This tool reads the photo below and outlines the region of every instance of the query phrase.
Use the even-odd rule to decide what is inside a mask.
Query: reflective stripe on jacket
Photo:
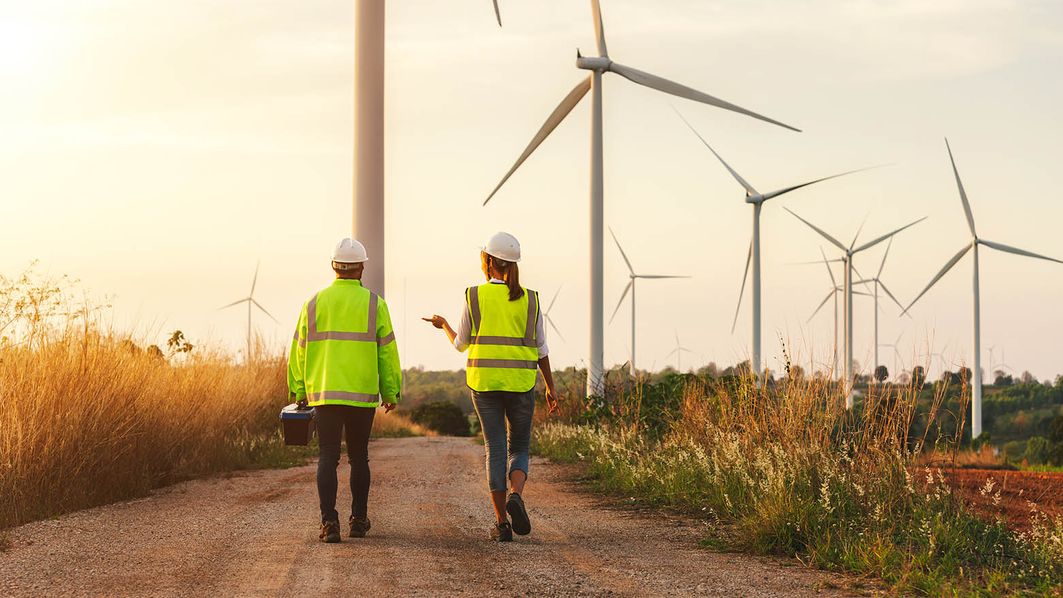
[[[472,327],[466,371],[468,387],[478,392],[495,391],[526,392],[534,387],[537,375],[538,353],[535,324],[538,316],[539,302],[537,293],[526,289],[522,297],[510,302],[508,286],[504,285],[487,283],[467,289],[466,294],[472,321]]]
[[[364,288],[359,280],[336,279],[333,284],[319,292],[303,306],[289,355],[288,374],[289,390],[297,400],[305,397],[311,406],[334,404],[368,407],[378,406],[381,398],[388,402],[397,402],[400,394],[402,377],[397,346],[389,312],[384,299]]]

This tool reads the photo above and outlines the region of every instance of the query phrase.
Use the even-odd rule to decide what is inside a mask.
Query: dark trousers
[[[324,405],[315,408],[315,423],[319,440],[319,459],[317,473],[317,483],[322,521],[338,521],[338,513],[335,508],[338,488],[337,469],[340,459],[341,441],[345,432],[351,470],[350,479],[352,498],[352,515],[361,518],[366,517],[368,496],[370,485],[370,472],[368,460],[368,442],[376,409],[341,405]]]

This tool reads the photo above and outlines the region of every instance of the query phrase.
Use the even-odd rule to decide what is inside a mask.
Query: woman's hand
[[[443,329],[449,326],[449,324],[445,318],[438,315],[434,315],[430,318],[421,318],[422,320],[430,323],[437,329]]]
[[[560,399],[553,389],[547,387],[546,394],[546,400],[548,407],[548,415],[557,415],[559,412],[559,403]]]

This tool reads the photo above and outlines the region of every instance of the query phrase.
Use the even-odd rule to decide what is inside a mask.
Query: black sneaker
[[[530,520],[523,501],[520,495],[516,493],[511,493],[508,497],[506,505],[506,509],[512,521],[512,531],[519,535],[525,535],[530,534],[531,528]]]
[[[338,521],[326,521],[321,524],[321,529],[319,537],[324,543],[337,543],[341,541],[340,532],[340,526]]]
[[[360,538],[365,537],[371,526],[369,519],[367,517],[359,518],[352,515],[349,521],[350,527],[350,531],[349,536],[353,538]]]
[[[492,541],[503,542],[512,542],[513,539],[512,530],[509,522],[504,522],[500,523],[496,523],[490,530],[490,537]]]

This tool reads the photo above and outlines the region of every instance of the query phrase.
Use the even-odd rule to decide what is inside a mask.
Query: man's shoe
[[[512,521],[512,531],[519,535],[525,535],[530,534],[531,528],[530,520],[523,501],[520,495],[516,493],[511,493],[508,497],[506,505],[506,509]]]
[[[337,543],[341,541],[340,532],[340,526],[338,521],[327,521],[322,523],[319,538],[326,543]]]
[[[353,538],[360,538],[365,537],[371,526],[369,519],[367,517],[359,518],[352,515],[349,520],[350,528],[349,536]]]
[[[490,536],[491,540],[499,542],[512,542],[513,538],[512,529],[509,522],[504,522],[500,523],[496,523],[490,530]]]

